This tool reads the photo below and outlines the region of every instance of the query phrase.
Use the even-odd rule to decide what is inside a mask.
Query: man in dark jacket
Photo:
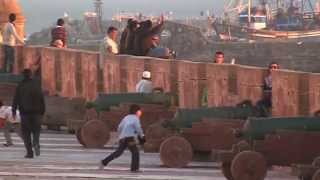
[[[134,44],[135,36],[138,25],[138,21],[131,19],[129,19],[128,22],[127,26],[124,30],[121,36],[120,43],[120,54],[126,54],[133,55],[134,48]]]
[[[15,119],[17,108],[20,112],[21,120],[21,129],[24,142],[27,153],[25,158],[33,158],[32,143],[34,148],[36,157],[40,155],[40,146],[39,142],[41,125],[41,117],[44,115],[45,109],[44,95],[43,95],[41,87],[38,82],[32,79],[32,73],[30,69],[25,69],[23,72],[24,79],[19,84],[17,87],[14,98],[12,108],[12,114]],[[31,141],[31,134],[33,137],[33,141]]]
[[[164,18],[165,17],[161,16],[160,20],[157,25],[153,27],[152,21],[149,20],[141,22],[140,25],[140,26],[137,30],[135,38],[134,46],[135,50],[134,51],[134,55],[141,56],[146,56],[152,46],[152,37],[157,34],[160,33],[163,27],[164,23]]]

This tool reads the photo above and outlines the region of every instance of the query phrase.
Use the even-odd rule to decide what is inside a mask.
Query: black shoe
[[[34,148],[35,154],[36,156],[40,156],[40,147],[39,146],[35,146]]]
[[[24,158],[31,159],[33,158],[33,155],[28,154],[24,156],[26,157]]]
[[[131,173],[142,173],[144,171],[137,169],[139,170],[131,170]]]
[[[102,162],[101,160],[98,164],[98,170],[103,170],[105,166]]]
[[[3,145],[3,146],[8,147],[13,146],[12,142],[10,145],[10,143],[6,143],[4,144]]]

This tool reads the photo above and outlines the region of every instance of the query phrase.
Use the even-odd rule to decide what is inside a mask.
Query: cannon
[[[86,100],[82,98],[75,98],[71,99],[57,96],[47,96],[45,97],[46,107],[46,112],[43,118],[43,125],[46,125],[48,129],[53,130],[60,130],[61,125],[62,126],[67,126],[69,132],[71,133],[75,133],[75,132],[78,128],[78,126],[85,123],[84,119],[86,112]]]
[[[231,150],[219,150],[213,149],[212,154],[212,159],[219,162],[222,162],[222,171],[226,178],[230,180],[249,180],[264,179],[267,173],[267,168],[274,165],[283,166],[290,166],[291,164],[304,163],[311,163],[315,157],[320,156],[320,145],[314,142],[320,141],[320,122],[318,117],[297,117],[293,118],[251,118],[247,120],[242,129],[234,134],[243,140],[236,144],[234,144]]]
[[[118,93],[116,94],[100,94],[94,103],[97,110],[98,111],[110,111],[111,106],[118,106],[123,103],[148,104],[158,104],[163,105],[170,106],[172,101],[172,95],[168,93],[149,93],[151,94],[143,93]]]
[[[0,83],[13,83],[17,84],[18,83],[23,79],[22,75],[16,75],[8,73],[1,73],[0,76]]]
[[[242,127],[247,118],[254,115],[254,109],[251,107],[218,107],[210,108],[188,109],[181,109],[177,110],[174,120],[162,125],[175,131],[168,137],[164,133],[161,137],[167,137],[161,139],[160,150],[160,157],[163,164],[168,167],[178,168],[186,166],[192,159],[194,152],[210,152],[214,148],[219,148],[226,149],[231,147],[237,141],[233,134],[233,129]],[[149,133],[146,134],[147,143],[150,142]],[[159,143],[159,141],[152,140],[154,141]],[[155,130],[150,132],[156,132]]]
[[[128,114],[130,106],[133,104],[138,104],[143,110],[143,115],[141,119],[142,128],[145,130],[152,124],[162,121],[166,119],[172,119],[175,111],[175,109],[171,102],[172,102],[172,97],[169,93],[161,93],[143,94],[139,93],[125,93],[121,94],[100,94],[94,103],[91,103],[91,109],[87,112],[88,116],[93,118],[87,118],[87,122],[80,128],[78,130],[76,134],[78,139],[79,143],[88,148],[100,148],[104,146],[108,141],[110,136],[110,131],[116,131],[119,124],[122,119]],[[90,136],[99,137],[97,136],[106,137],[99,140]],[[95,119],[95,113],[98,116]],[[92,124],[92,120],[96,122]],[[100,124],[99,126],[96,124]],[[105,141],[103,140],[108,139]]]

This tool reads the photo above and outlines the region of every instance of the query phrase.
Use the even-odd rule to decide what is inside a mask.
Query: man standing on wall
[[[4,65],[3,72],[11,73],[13,71],[14,57],[15,53],[14,48],[15,45],[16,47],[16,42],[17,40],[20,44],[24,45],[24,41],[23,38],[19,37],[19,36],[16,31],[15,25],[14,23],[16,19],[16,15],[12,13],[12,14],[9,15],[9,21],[5,26],[3,32],[3,39],[4,61]]]
[[[39,142],[41,125],[41,118],[44,114],[45,108],[44,96],[38,82],[32,79],[32,73],[30,69],[25,69],[23,72],[24,79],[19,84],[17,87],[14,98],[12,108],[12,114],[14,118],[16,116],[17,108],[20,112],[21,120],[21,126],[22,134],[25,146],[27,153],[25,158],[33,158],[33,154],[32,145],[33,145],[35,151],[35,155],[38,156],[40,155],[40,146]],[[33,137],[33,141],[31,141],[31,134]]]

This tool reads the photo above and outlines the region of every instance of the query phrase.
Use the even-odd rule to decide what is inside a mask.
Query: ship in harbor
[[[247,39],[295,39],[320,37],[320,2],[311,2],[311,0],[260,0],[256,1],[250,0],[246,1],[244,0],[232,0],[224,7],[224,12],[222,17],[218,18],[213,17],[209,18],[214,29],[221,40],[236,40],[244,38]]]

